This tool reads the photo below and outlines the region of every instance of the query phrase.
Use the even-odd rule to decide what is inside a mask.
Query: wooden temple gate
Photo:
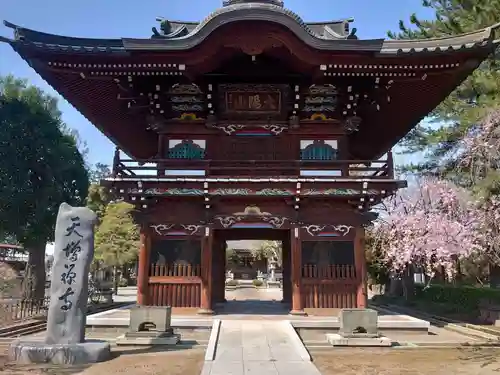
[[[112,176],[101,182],[119,199],[134,204],[141,227],[138,285],[138,304],[194,308],[210,313],[216,303],[224,301],[225,242],[229,239],[276,239],[283,242],[284,272],[283,298],[294,313],[302,314],[304,308],[366,307],[366,270],[364,254],[364,227],[377,217],[369,210],[407,184],[395,177],[390,149],[457,87],[470,74],[498,47],[497,25],[460,36],[426,40],[358,40],[348,20],[307,23],[278,0],[229,0],[200,23],[163,20],[160,30],[153,28],[152,38],[94,39],[68,37],[39,32],[6,22],[6,27],[14,29],[13,39],[0,37],[0,42],[8,43],[40,76],[132,158],[123,160],[116,149]]]
[[[143,227],[139,262],[141,266],[138,277],[138,304],[168,306],[186,308],[196,308],[210,313],[216,304],[225,302],[226,247],[229,240],[246,239],[267,239],[281,241],[283,262],[283,302],[291,304],[291,312],[302,313],[305,308],[366,307],[366,288],[363,240],[364,228],[346,224],[300,225],[284,216],[271,216],[256,206],[247,206],[245,210],[228,215],[215,215],[210,225],[166,224],[151,224]]]

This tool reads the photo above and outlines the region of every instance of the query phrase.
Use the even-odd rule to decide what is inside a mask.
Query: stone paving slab
[[[297,345],[303,346],[302,342],[289,333],[294,331],[289,322],[265,322],[234,320],[223,320],[221,326],[214,361],[206,361],[201,375],[283,375],[321,375],[312,362],[303,359]]]

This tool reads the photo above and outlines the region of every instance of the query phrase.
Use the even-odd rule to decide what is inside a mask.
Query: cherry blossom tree
[[[372,237],[377,238],[383,243],[383,258],[392,271],[401,274],[412,265],[424,268],[430,280],[434,277],[437,269],[442,267],[450,277],[455,273],[457,260],[467,257],[482,250],[480,231],[482,218],[474,203],[467,191],[456,186],[450,182],[436,179],[427,178],[419,180],[417,186],[402,191],[385,203],[385,212],[380,215],[380,221],[373,227]]]
[[[491,264],[500,267],[500,145],[500,107],[492,110],[466,134],[462,141],[458,167],[460,172],[467,175],[470,182],[471,190],[476,194],[476,213],[479,218],[480,225],[478,229],[478,233],[484,256],[486,256]]]
[[[466,133],[461,143],[460,152],[458,156],[458,170],[467,174],[471,185],[477,193],[484,198],[488,198],[492,194],[496,194],[500,193],[500,175],[498,171],[500,167],[500,109],[496,109],[490,111],[485,117]]]

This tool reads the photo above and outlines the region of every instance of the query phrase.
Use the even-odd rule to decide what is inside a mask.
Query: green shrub
[[[237,286],[239,285],[238,281],[234,280],[228,280],[230,281],[226,281],[225,285],[228,286]]]
[[[259,287],[263,285],[264,284],[262,280],[254,279],[252,282],[255,287]]]
[[[118,283],[118,286],[121,287],[127,287],[128,285],[128,280],[125,278],[121,278]]]
[[[419,285],[416,290],[416,299],[424,301],[439,303],[444,303],[457,306],[466,310],[472,310],[477,309],[482,302],[488,301],[494,304],[500,304],[500,289],[496,289],[487,287],[459,286],[445,285],[432,285],[426,289]]]

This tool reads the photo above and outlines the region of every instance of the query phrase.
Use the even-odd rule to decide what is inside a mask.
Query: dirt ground
[[[500,348],[478,348],[450,349],[446,348],[430,349],[418,349],[414,348],[402,349],[345,349],[337,349],[333,352],[312,354],[314,363],[323,375],[426,375],[430,374],[435,375],[500,375]]]
[[[142,349],[133,348],[129,349],[113,349],[113,359],[109,361],[88,366],[76,366],[72,367],[62,366],[18,366],[6,363],[6,359],[5,355],[0,355],[0,374],[5,375],[111,375],[115,374],[152,375],[199,375],[203,366],[204,358],[204,349],[189,349],[166,351],[168,350]]]

